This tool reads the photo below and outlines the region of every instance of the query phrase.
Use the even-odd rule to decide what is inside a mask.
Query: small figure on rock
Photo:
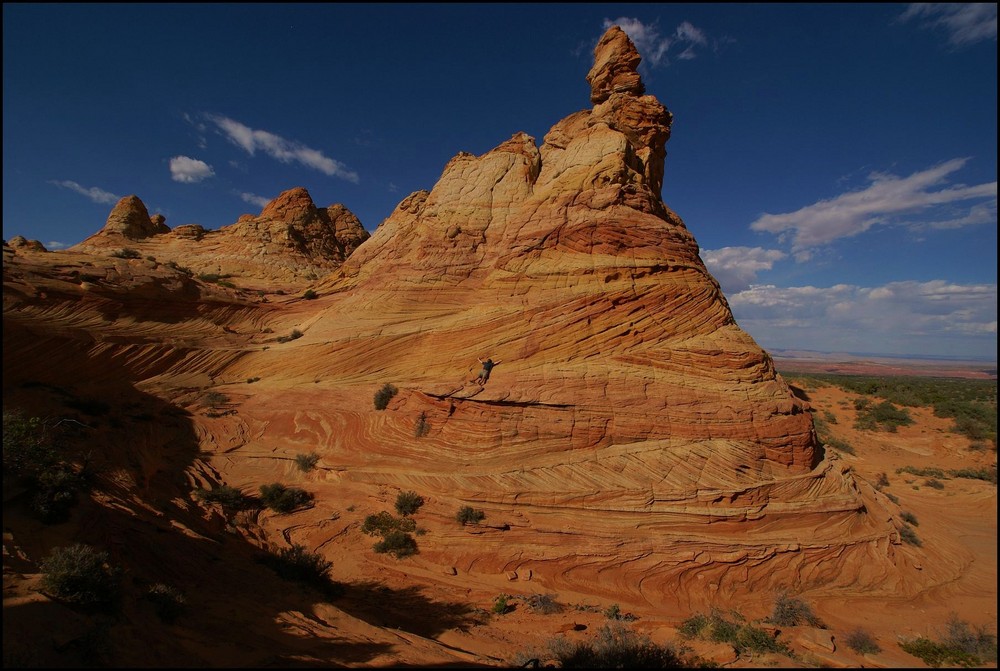
[[[495,366],[500,364],[501,360],[493,361],[490,357],[485,361],[477,357],[477,358],[482,365],[482,369],[477,378],[471,382],[481,385],[485,385],[489,378],[492,370]]]

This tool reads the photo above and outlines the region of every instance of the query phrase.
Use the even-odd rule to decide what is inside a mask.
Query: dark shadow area
[[[395,642],[341,640],[337,628],[325,621],[323,602],[340,607],[311,586],[283,579],[259,560],[264,552],[241,535],[237,525],[253,523],[196,500],[194,472],[208,486],[220,485],[210,465],[203,465],[198,433],[191,412],[135,388],[135,374],[122,363],[129,359],[115,346],[100,348],[97,357],[91,340],[42,332],[36,324],[26,327],[4,316],[3,407],[45,420],[65,461],[87,466],[91,483],[61,524],[45,524],[32,514],[25,497],[4,493],[5,599],[3,622],[4,667],[82,668],[87,667],[329,667],[364,664],[397,648]],[[102,613],[46,596],[41,586],[41,563],[56,549],[82,543],[108,555],[108,564],[120,570],[119,597]],[[454,612],[453,608],[431,604],[405,592],[395,601],[428,614]],[[149,595],[165,585],[181,596],[169,618]],[[359,600],[376,598],[375,585],[355,592]],[[444,629],[461,620],[445,616]],[[25,598],[8,599],[18,589]]]
[[[790,384],[789,383],[789,387],[795,397],[807,402],[811,400],[807,392],[804,390],[794,385]]]
[[[432,600],[423,595],[419,587],[409,587],[402,589],[394,589],[375,582],[360,582],[345,585],[344,596],[337,601],[337,606],[355,617],[376,626],[403,630],[427,638],[433,638],[448,630],[455,629],[466,632],[473,626],[485,623],[473,606],[465,603]]]

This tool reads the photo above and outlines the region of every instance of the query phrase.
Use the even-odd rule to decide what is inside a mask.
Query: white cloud
[[[926,19],[921,26],[927,28],[942,28],[947,32],[949,45],[957,48],[988,40],[997,41],[997,3],[923,3],[921,4],[910,4],[904,12],[898,17],[899,21],[904,22],[914,19]]]
[[[808,286],[782,288],[771,285],[754,286],[729,296],[728,301],[740,325],[766,348],[803,349],[836,352],[873,352],[891,354],[953,355],[968,354],[983,356],[996,353],[997,284],[962,285],[939,279],[926,282],[902,281],[871,288],[842,284],[826,288]]]
[[[172,180],[183,183],[195,183],[200,182],[215,175],[214,171],[211,166],[201,160],[195,159],[185,156],[176,156],[171,158],[169,163]]]
[[[242,200],[250,204],[256,205],[262,208],[268,204],[271,200],[271,199],[248,192],[240,192],[239,194]]]
[[[899,216],[933,212],[934,208],[973,200],[992,199],[994,206],[979,204],[969,206],[968,214],[940,222],[907,222],[909,226],[917,228],[928,226],[943,228],[996,221],[997,182],[972,186],[958,185],[931,190],[944,184],[950,174],[962,168],[968,159],[958,158],[903,178],[886,173],[873,172],[869,176],[870,184],[866,189],[846,193],[828,200],[823,200],[790,213],[762,215],[750,225],[752,230],[774,233],[784,239],[788,231],[792,231],[792,250],[800,260],[809,256],[809,249],[830,243],[837,239],[858,235],[877,225],[895,225]]]
[[[701,256],[712,275],[718,280],[724,293],[746,290],[754,283],[759,272],[773,269],[774,263],[788,257],[783,251],[758,247],[726,247],[715,250],[703,250]]]
[[[636,18],[620,17],[613,20],[604,18],[603,27],[604,31],[616,24],[629,36],[644,61],[652,66],[669,65],[667,54],[672,47],[681,50],[677,58],[683,60],[690,60],[696,57],[696,47],[704,47],[708,45],[708,39],[704,32],[687,21],[681,22],[670,36],[662,36],[657,22],[647,24]]]
[[[221,116],[209,115],[208,117],[232,143],[241,148],[249,154],[254,155],[258,150],[283,163],[296,162],[330,176],[335,176],[354,183],[359,183],[358,173],[350,170],[341,162],[326,156],[321,151],[264,130],[253,129],[235,120]]]
[[[46,249],[51,251],[64,249],[70,246],[66,243],[55,241],[51,241],[45,244]]]
[[[62,181],[50,181],[49,183],[65,188],[80,194],[99,204],[116,204],[122,197],[97,187],[84,187],[74,181],[68,180]]]

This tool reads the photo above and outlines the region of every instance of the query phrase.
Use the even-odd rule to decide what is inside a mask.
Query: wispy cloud
[[[290,140],[265,130],[253,129],[237,121],[224,116],[208,115],[207,118],[216,125],[228,140],[251,155],[259,151],[283,163],[297,163],[319,171],[329,176],[334,176],[356,184],[360,181],[357,173],[350,170],[341,162],[326,156],[322,151],[314,149],[296,141]]]
[[[701,256],[712,275],[718,280],[724,293],[738,292],[748,288],[756,281],[758,273],[773,269],[774,263],[787,257],[787,254],[779,250],[756,247],[727,247],[715,250],[703,250]]]
[[[95,203],[104,204],[116,204],[122,197],[97,187],[84,187],[74,181],[68,180],[57,181],[51,179],[48,183],[64,188],[68,189],[86,197]]]
[[[175,156],[170,159],[169,164],[172,180],[183,183],[195,183],[200,182],[210,177],[214,176],[215,173],[211,166],[200,160],[184,156]]]
[[[258,206],[262,208],[268,204],[271,200],[271,199],[248,192],[239,192],[240,198],[245,202]]]
[[[620,17],[613,20],[604,18],[603,27],[604,31],[616,24],[630,37],[645,62],[652,66],[669,65],[668,52],[672,49],[677,52],[676,59],[689,60],[696,58],[698,48],[706,47],[710,41],[704,32],[686,20],[678,25],[670,35],[661,35],[658,22],[645,23],[636,18]]]
[[[46,249],[51,251],[64,249],[70,246],[65,243],[57,241],[51,241],[45,244]]]
[[[955,48],[967,46],[986,40],[997,40],[997,3],[922,3],[912,4],[898,17],[898,21],[923,20],[922,28],[942,28],[948,34],[948,44]]]
[[[976,350],[976,346],[967,347],[970,342],[977,341],[981,355],[996,354],[997,314],[997,284],[956,284],[941,279],[926,282],[903,281],[872,288],[841,284],[826,288],[808,286],[782,288],[770,285],[757,285],[729,296],[728,301],[739,323],[766,347],[797,348],[797,343],[811,342],[811,348],[829,351],[874,352],[909,354],[945,354],[951,351]]]
[[[963,167],[968,158],[957,158],[903,178],[891,174],[875,172],[869,174],[870,185],[862,190],[849,192],[828,200],[823,200],[791,213],[762,215],[751,224],[751,229],[780,235],[782,239],[791,231],[793,251],[800,260],[808,258],[810,249],[865,232],[874,226],[898,224],[900,215],[933,214],[933,207],[952,206],[972,200],[992,199],[992,204],[979,203],[969,206],[968,214],[939,222],[907,222],[910,226],[947,228],[988,222],[992,212],[992,221],[996,222],[997,181],[973,186],[957,185],[931,190],[946,184],[948,176]]]

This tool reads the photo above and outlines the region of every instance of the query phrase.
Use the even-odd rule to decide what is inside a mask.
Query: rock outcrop
[[[171,261],[197,273],[229,277],[236,286],[256,288],[276,281],[280,283],[313,280],[336,269],[369,235],[355,215],[340,203],[318,209],[305,188],[294,188],[284,192],[265,206],[258,216],[244,215],[234,224],[212,231],[197,224],[185,224],[170,230],[161,214],[150,216],[141,200],[134,195],[122,198],[112,211],[104,228],[69,251],[104,254],[120,252],[124,248],[134,249],[144,256],[151,256],[163,262]]]

